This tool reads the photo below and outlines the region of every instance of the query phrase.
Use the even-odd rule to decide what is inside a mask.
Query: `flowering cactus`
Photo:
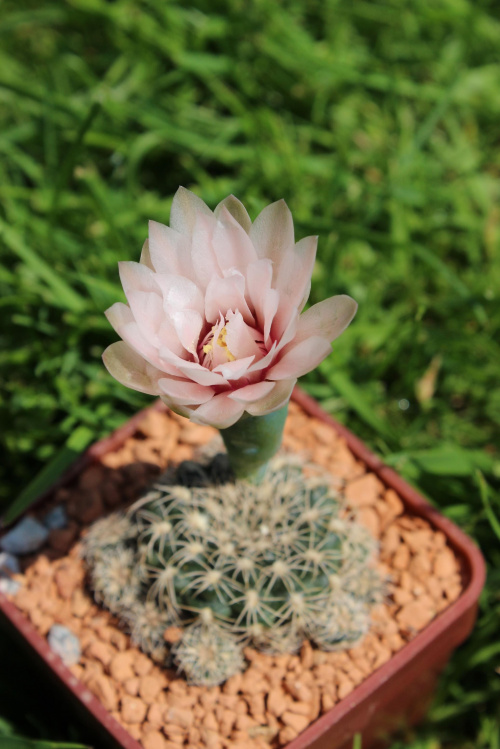
[[[310,371],[331,352],[331,342],[344,331],[356,312],[357,304],[347,295],[334,296],[302,312],[309,294],[318,238],[309,236],[295,243],[292,216],[283,200],[267,206],[252,223],[243,205],[232,195],[221,202],[213,213],[197,196],[180,187],[172,203],[171,228],[152,221],[139,263],[121,262],[120,274],[128,304],[115,303],[106,316],[122,339],[104,351],[105,366],[120,383],[161,398],[171,409],[195,422],[220,428],[228,456],[215,455],[204,464],[187,461],[171,468],[126,514],[116,514],[97,523],[86,537],[84,550],[96,598],[118,616],[136,643],[161,663],[172,657],[191,682],[208,685],[218,684],[244,667],[242,647],[246,642],[268,652],[295,652],[304,636],[326,650],[352,645],[368,630],[371,607],[383,593],[383,582],[372,564],[375,545],[367,532],[347,517],[340,497],[319,477],[289,459],[273,458],[280,444],[290,396],[298,377]],[[183,630],[179,640],[169,650],[163,636],[167,627]]]
[[[309,295],[318,237],[307,237],[295,243],[292,215],[283,200],[266,207],[252,223],[242,203],[230,195],[212,212],[200,198],[180,187],[173,200],[170,227],[152,221],[139,263],[120,262],[120,277],[129,304],[115,303],[105,314],[123,341],[110,345],[102,355],[107,369],[121,383],[139,391],[159,396],[171,409],[197,423],[211,425],[221,429],[236,475],[256,475],[278,448],[287,405],[297,378],[313,369],[331,352],[331,343],[348,326],[357,309],[356,301],[345,295],[334,296],[301,313]]]

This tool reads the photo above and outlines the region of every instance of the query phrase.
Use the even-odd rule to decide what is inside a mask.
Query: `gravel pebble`
[[[10,576],[10,574],[16,574],[20,573],[20,568],[19,561],[15,555],[11,553],[5,552],[0,552],[0,578],[3,574]]]
[[[345,490],[345,496],[348,503],[353,507],[370,506],[374,504],[383,491],[384,487],[374,473],[368,473],[349,482]]]
[[[139,693],[141,697],[148,705],[153,703],[163,686],[163,679],[156,675],[152,674],[141,677],[139,681]]]
[[[61,658],[65,665],[70,666],[76,664],[79,660],[81,656],[81,648],[79,638],[65,626],[60,624],[53,624],[49,630],[47,640],[50,648],[54,652]]]
[[[122,696],[121,705],[121,714],[125,722],[133,724],[136,723],[140,723],[145,719],[147,710],[146,706],[142,700],[136,697],[133,697],[129,695]]]
[[[91,690],[107,710],[116,710],[118,706],[118,698],[116,689],[111,680],[103,674],[95,674],[87,683],[88,688]]]
[[[151,730],[144,734],[143,734],[141,742],[144,749],[165,749],[166,741],[163,735],[159,731],[155,730]]]
[[[6,595],[16,595],[22,587],[20,582],[10,579],[11,578],[0,576],[0,592]]]
[[[64,505],[58,505],[48,512],[43,519],[43,525],[50,530],[58,530],[66,528],[68,523],[68,519],[66,511]]]
[[[111,676],[119,682],[123,682],[135,676],[133,668],[133,661],[134,655],[132,651],[127,651],[116,654],[110,663],[109,669]]]
[[[49,530],[34,518],[27,516],[18,523],[5,535],[0,540],[0,547],[6,552],[16,555],[22,555],[34,552],[41,548],[47,539],[49,534]]]

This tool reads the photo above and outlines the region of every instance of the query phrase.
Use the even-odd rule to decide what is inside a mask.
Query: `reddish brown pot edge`
[[[106,730],[122,749],[142,749],[141,745],[116,721],[84,684],[79,681],[49,647],[45,638],[41,637],[29,620],[0,592],[0,611],[6,618],[17,632],[31,647],[36,653],[39,658],[57,680],[63,684],[92,716],[97,723]]]
[[[421,652],[428,650],[432,643],[450,629],[450,650],[461,642],[472,629],[478,599],[485,580],[485,566],[480,551],[468,537],[449,520],[438,513],[418,492],[387,466],[344,426],[340,424],[322,410],[315,400],[296,387],[291,398],[310,415],[334,427],[345,439],[351,451],[360,460],[386,484],[398,493],[410,511],[423,517],[444,532],[453,548],[459,553],[463,563],[466,586],[461,596],[385,664],[364,681],[348,696],[315,722],[288,745],[288,749],[304,749],[341,722],[352,709],[380,694],[384,687],[395,674],[416,659]],[[88,710],[93,716],[124,749],[142,749],[141,745],[110,715],[84,684],[80,683],[48,646],[47,642],[17,608],[0,592],[0,610],[32,647],[53,673]],[[142,410],[107,437],[93,444],[53,486],[38,499],[38,505],[55,489],[66,484],[86,467],[120,445],[132,434],[148,410],[168,410],[160,400]]]

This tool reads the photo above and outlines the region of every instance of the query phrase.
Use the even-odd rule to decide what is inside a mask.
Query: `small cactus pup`
[[[219,684],[244,667],[243,648],[247,644],[268,653],[296,652],[305,636],[325,651],[354,645],[368,630],[372,605],[382,599],[382,582],[373,564],[376,544],[369,532],[349,517],[340,496],[330,487],[325,477],[308,468],[306,476],[299,459],[281,454],[273,458],[259,484],[239,479],[218,484],[214,478],[221,467],[193,465],[187,462],[169,470],[124,514],[115,514],[95,523],[86,538],[84,552],[89,565],[92,586],[98,599],[123,621],[137,645],[161,662],[173,658],[191,682],[204,685]],[[169,627],[180,628],[183,634],[169,652],[163,635]]]
[[[182,187],[173,198],[170,227],[151,222],[139,263],[120,262],[120,275],[128,304],[116,303],[105,313],[122,340],[109,346],[102,356],[107,369],[121,384],[161,398],[177,415],[219,429],[227,452],[202,466],[187,462],[171,469],[126,513],[98,521],[87,536],[85,552],[96,597],[121,619],[139,645],[159,661],[173,657],[191,682],[216,685],[243,668],[242,648],[246,643],[268,652],[293,652],[305,636],[325,650],[353,644],[368,630],[371,604],[381,596],[382,584],[372,565],[375,545],[369,534],[347,517],[343,503],[324,478],[303,471],[298,462],[277,456],[292,390],[298,378],[318,365],[331,351],[331,342],[343,332],[356,313],[357,303],[346,295],[334,296],[303,311],[309,294],[318,237],[307,237],[295,243],[292,215],[283,200],[265,207],[252,223],[243,204],[231,195],[211,211],[202,200]],[[181,628],[182,637],[169,649],[163,635],[169,627]]]

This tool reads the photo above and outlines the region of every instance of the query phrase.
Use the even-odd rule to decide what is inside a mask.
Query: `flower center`
[[[215,339],[215,333],[218,326],[213,326],[209,335],[211,338],[209,342],[202,347],[205,354],[212,360],[213,356],[213,349],[215,344],[223,349],[228,361],[234,361],[235,357],[228,348],[226,340],[227,330],[225,325],[218,333],[217,339]]]
[[[221,312],[219,319],[204,336],[198,347],[198,354],[200,365],[212,370],[219,366],[234,362],[238,360],[249,358],[258,361],[267,353],[266,348],[262,340],[262,334],[256,329],[247,324],[239,311],[228,310],[224,316]]]

